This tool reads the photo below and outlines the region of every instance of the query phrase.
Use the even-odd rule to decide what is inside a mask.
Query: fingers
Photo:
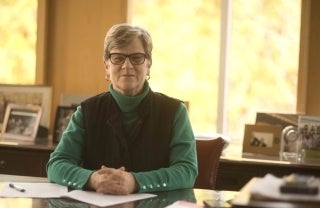
[[[97,179],[96,188],[95,188],[97,192],[102,193],[108,194],[125,195],[129,194],[133,192],[131,177],[131,173],[126,172],[124,167],[121,167],[117,169],[105,167],[106,166],[102,166],[101,169],[96,171],[97,175],[98,175]],[[135,184],[135,179],[134,182]]]
[[[121,166],[123,167],[118,168],[118,170],[120,170],[125,171],[125,167]]]
[[[109,168],[103,165],[102,164],[101,169],[112,169],[114,168]],[[125,167],[124,166],[120,166],[122,167],[118,168],[118,170],[122,170],[125,171]]]
[[[127,187],[125,182],[123,180],[119,180],[115,179],[112,177],[107,177],[106,180],[101,180],[100,183],[98,183],[96,191],[100,193],[108,194],[121,195],[125,195],[129,194],[129,191]]]

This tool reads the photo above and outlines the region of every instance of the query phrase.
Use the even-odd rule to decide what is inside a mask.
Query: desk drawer
[[[47,161],[48,161],[50,152],[42,151],[37,151],[25,149],[6,150],[0,149],[0,173],[3,174],[24,175],[27,176],[37,176],[46,177],[46,173],[45,168]]]

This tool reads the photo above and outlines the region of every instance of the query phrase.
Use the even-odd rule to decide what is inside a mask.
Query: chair
[[[221,155],[225,142],[220,136],[219,138],[211,139],[196,139],[196,143],[198,164],[198,175],[195,182],[194,188],[205,189],[215,189],[215,185],[218,171],[219,163],[219,159]]]

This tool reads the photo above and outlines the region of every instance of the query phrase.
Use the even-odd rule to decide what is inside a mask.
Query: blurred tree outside
[[[233,0],[232,19],[229,79],[229,93],[227,99],[228,120],[227,134],[233,138],[243,138],[245,123],[255,123],[256,112],[275,112],[294,113],[296,109],[298,61],[300,32],[300,20],[301,0]],[[220,8],[221,0],[134,0],[133,23],[147,28],[150,32],[154,42],[153,63],[150,82],[152,89],[190,102],[189,114],[195,133],[216,133],[219,68],[220,36]]]
[[[243,136],[244,122],[249,123],[254,123],[256,114],[258,112],[296,113],[298,72],[299,60],[300,32],[301,0],[254,0],[250,1],[242,0],[233,0],[233,19],[230,67],[230,91],[227,101],[229,132],[237,132],[238,137]]]
[[[148,29],[152,36],[154,45],[153,56],[153,63],[151,71],[151,77],[149,81],[152,89],[178,98],[184,101],[189,101],[190,112],[193,128],[198,132],[206,132],[215,130],[217,102],[217,91],[219,59],[220,23],[220,4],[218,0],[188,0],[190,1],[178,0],[174,1],[168,0],[134,0],[133,24],[139,25]]]
[[[37,0],[0,0],[0,15],[1,13],[0,22],[0,84],[35,84],[36,59],[36,48],[37,16]]]

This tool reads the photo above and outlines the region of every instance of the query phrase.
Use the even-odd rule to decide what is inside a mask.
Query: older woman
[[[91,189],[101,193],[114,194],[128,194],[136,192],[148,192],[172,190],[193,187],[197,173],[197,164],[195,140],[185,105],[179,100],[151,90],[148,81],[150,77],[150,70],[152,63],[152,41],[150,35],[145,29],[127,24],[120,24],[112,27],[107,33],[104,43],[104,64],[106,72],[106,79],[111,82],[108,92],[101,93],[82,102],[73,116],[58,145],[52,154],[47,165],[48,178],[53,182],[77,189]]]

